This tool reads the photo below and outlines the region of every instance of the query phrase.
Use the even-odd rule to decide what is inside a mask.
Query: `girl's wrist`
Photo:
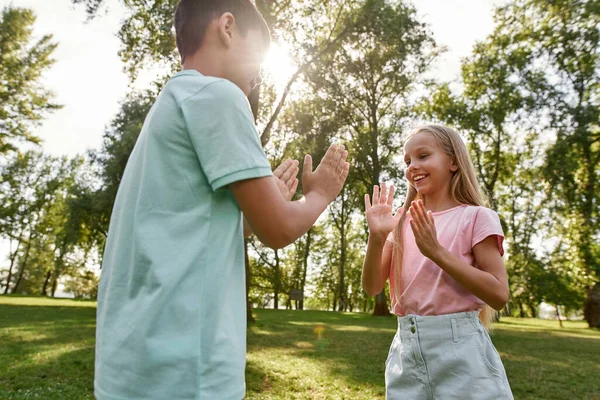
[[[385,244],[385,242],[387,238],[388,235],[387,234],[377,233],[373,233],[371,232],[370,231],[368,240],[374,244]]]
[[[443,261],[445,253],[447,250],[445,248],[438,244],[435,248],[430,257],[429,258],[435,263],[443,269]]]

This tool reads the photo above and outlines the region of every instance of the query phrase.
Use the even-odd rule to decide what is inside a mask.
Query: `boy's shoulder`
[[[231,102],[235,103],[239,102],[248,103],[243,91],[237,85],[226,79],[215,77],[202,75],[197,70],[183,70],[172,77],[167,83],[164,90],[175,93],[177,98],[182,102],[187,100],[196,96],[209,99],[217,102],[221,101],[226,103]]]

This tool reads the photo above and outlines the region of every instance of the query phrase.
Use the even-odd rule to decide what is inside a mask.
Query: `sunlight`
[[[296,70],[296,66],[290,56],[288,51],[287,46],[272,41],[269,52],[262,66],[264,78],[272,82],[276,88],[278,96],[282,92],[289,79]]]

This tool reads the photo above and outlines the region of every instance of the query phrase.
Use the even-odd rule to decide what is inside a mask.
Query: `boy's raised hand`
[[[276,168],[273,172],[278,187],[281,193],[286,201],[290,201],[295,193],[298,186],[298,180],[296,177],[299,171],[299,164],[297,160],[292,160],[288,159]]]
[[[400,222],[401,213],[399,208],[395,214],[392,214],[392,207],[394,191],[394,186],[391,185],[388,193],[386,183],[381,183],[381,193],[379,187],[375,184],[373,191],[372,204],[370,200],[369,194],[365,194],[365,207],[369,233],[372,235],[378,236],[384,240],[386,239],[388,235],[396,226]]]
[[[312,170],[312,159],[310,155],[306,155],[304,162],[302,177],[302,182],[304,194],[315,193],[319,194],[325,198],[328,203],[332,202],[340,192],[348,175],[349,169],[349,163],[346,161],[348,154],[343,145],[332,144],[329,148],[315,171]]]

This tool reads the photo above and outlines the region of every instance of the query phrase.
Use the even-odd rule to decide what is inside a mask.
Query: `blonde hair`
[[[457,203],[478,206],[489,206],[488,197],[481,191],[472,162],[465,144],[457,132],[449,127],[433,124],[419,127],[407,138],[407,142],[414,136],[421,133],[428,133],[432,135],[441,149],[447,154],[458,168],[452,175],[450,187],[450,196]],[[400,220],[394,231],[394,243],[393,254],[395,270],[399,272],[402,264],[402,230],[407,212],[412,202],[422,197],[413,186],[409,185]],[[480,313],[479,317],[484,327],[489,330],[498,312],[486,304]]]

